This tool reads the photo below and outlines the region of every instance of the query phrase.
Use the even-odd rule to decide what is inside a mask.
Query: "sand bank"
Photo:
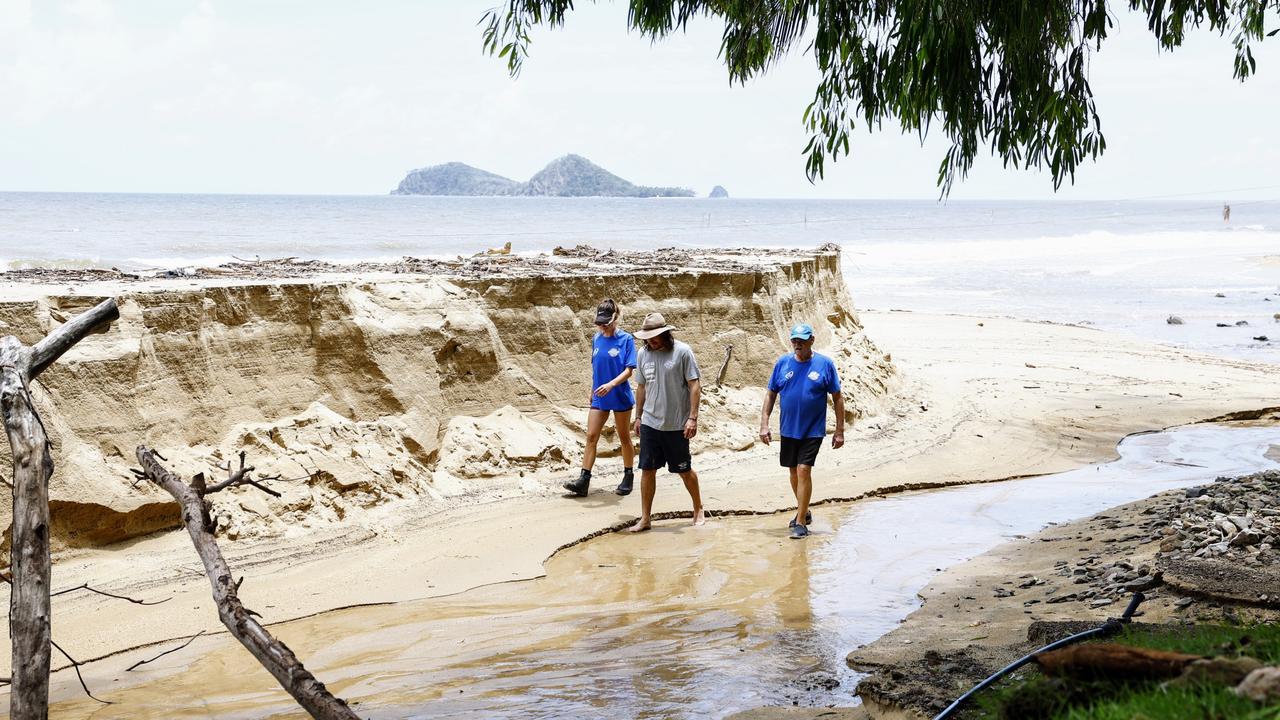
[[[125,299],[120,326],[69,355],[42,379],[41,409],[58,446],[55,497],[72,504],[94,498],[91,509],[68,517],[90,519],[160,504],[145,488],[133,490],[124,475],[134,443],[148,442],[169,451],[179,469],[193,473],[243,447],[263,469],[306,478],[279,503],[233,495],[219,509],[236,538],[223,544],[233,568],[244,574],[243,600],[273,623],[343,606],[441,595],[488,583],[538,576],[556,548],[635,517],[639,500],[597,491],[581,502],[559,498],[558,483],[576,460],[586,382],[583,366],[591,305],[608,289],[636,318],[652,308],[677,317],[709,376],[731,341],[735,357],[724,390],[709,394],[703,415],[720,423],[696,460],[710,510],[772,510],[792,505],[773,452],[751,442],[760,383],[783,344],[783,330],[794,317],[820,317],[819,346],[843,355],[846,389],[859,415],[841,452],[824,451],[816,498],[854,498],[886,491],[1054,472],[1113,457],[1115,442],[1125,434],[1271,406],[1280,389],[1274,368],[1125,340],[1083,328],[966,317],[890,313],[856,317],[834,256],[789,260],[770,270],[487,280],[336,280],[141,290]],[[56,589],[86,582],[113,592],[173,600],[145,611],[98,596],[68,595],[55,601],[54,637],[81,659],[217,627],[207,585],[184,534],[153,534],[102,547],[65,531],[53,574]],[[2,315],[8,330],[28,339],[62,314],[97,298],[82,287],[85,297],[38,297]],[[551,434],[514,458],[493,427]],[[684,494],[664,481],[655,510],[685,510]],[[441,466],[447,449],[487,439],[464,463]],[[128,535],[128,522],[115,521],[101,538]],[[618,460],[604,457],[596,474],[608,478]],[[472,477],[454,471],[470,464],[486,468]],[[495,417],[509,404],[521,419]]]

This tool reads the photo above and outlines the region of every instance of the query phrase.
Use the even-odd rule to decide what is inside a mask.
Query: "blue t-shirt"
[[[616,387],[603,397],[597,397],[594,393],[595,389],[611,381],[623,372],[624,368],[635,368],[637,364],[636,357],[636,344],[632,335],[618,328],[611,338],[598,332],[593,339],[592,366],[591,408],[612,411],[628,410],[634,407],[635,401],[630,382],[625,382]]]
[[[799,362],[792,353],[785,355],[776,362],[768,387],[770,391],[778,393],[780,400],[780,435],[795,439],[819,438],[824,437],[828,394],[841,391],[840,381],[833,360],[815,352],[808,362]]]

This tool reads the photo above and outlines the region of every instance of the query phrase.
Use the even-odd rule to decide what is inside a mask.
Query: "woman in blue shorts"
[[[623,477],[615,492],[620,495],[627,495],[633,490],[633,463],[635,451],[630,431],[631,415],[635,402],[634,396],[629,380],[636,366],[636,344],[632,335],[618,328],[619,308],[613,299],[607,298],[598,305],[595,323],[598,329],[592,343],[592,392],[587,427],[586,443],[580,476],[576,481],[565,483],[563,487],[579,497],[587,495],[599,439],[611,411],[620,441],[624,467]]]

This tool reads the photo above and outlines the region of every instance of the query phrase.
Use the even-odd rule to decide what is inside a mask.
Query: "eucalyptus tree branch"
[[[719,53],[734,84],[764,73],[787,54],[801,49],[812,56],[821,75],[802,121],[811,138],[803,151],[806,174],[812,182],[824,176],[826,162],[851,154],[850,135],[859,127],[878,132],[886,121],[923,140],[931,130],[945,135],[951,145],[940,162],[937,181],[944,197],[968,172],[984,146],[1007,166],[1049,170],[1055,190],[1073,177],[1082,162],[1099,157],[1107,147],[1089,78],[1090,63],[1113,27],[1114,16],[1107,0],[1052,0],[1035,4],[942,0],[628,0],[627,26],[656,41],[685,30],[691,20],[706,15],[724,24]],[[1202,27],[1229,39],[1235,51],[1232,75],[1242,81],[1257,72],[1251,44],[1276,35],[1280,0],[1130,0],[1116,4],[1144,16],[1148,28],[1165,51],[1180,47],[1190,29]],[[518,76],[528,60],[533,27],[560,28],[574,7],[572,0],[507,0],[481,18],[483,50],[504,60],[511,77]]]

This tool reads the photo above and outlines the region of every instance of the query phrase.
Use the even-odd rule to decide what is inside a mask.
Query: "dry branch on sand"
[[[0,339],[0,406],[12,452],[13,516],[11,530],[12,587],[10,605],[10,633],[12,640],[12,686],[10,696],[10,716],[16,720],[41,720],[47,717],[51,645],[50,622],[50,570],[48,485],[54,468],[47,434],[30,397],[29,384],[82,338],[120,317],[115,299],[109,299],[66,322],[30,348],[11,335]]]
[[[214,538],[215,523],[210,514],[206,495],[231,487],[250,485],[273,495],[277,494],[250,476],[254,466],[244,466],[245,454],[240,452],[240,468],[233,470],[229,461],[224,468],[229,477],[222,482],[207,486],[203,473],[195,475],[190,484],[182,482],[176,475],[160,464],[161,456],[144,446],[138,446],[136,456],[143,469],[133,471],[168,492],[181,504],[183,521],[210,580],[220,619],[234,637],[260,662],[312,717],[327,720],[357,720],[357,716],[343,700],[332,695],[323,684],[306,669],[290,649],[271,635],[253,616],[257,614],[245,607],[237,596],[242,579],[236,582]]]

